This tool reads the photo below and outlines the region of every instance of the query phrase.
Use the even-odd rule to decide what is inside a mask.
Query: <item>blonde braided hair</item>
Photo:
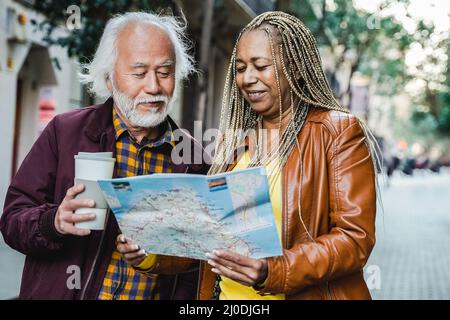
[[[216,158],[210,171],[211,174],[226,171],[228,163],[223,160],[228,160],[235,150],[242,142],[245,132],[250,129],[254,129],[261,116],[252,110],[244,99],[236,84],[236,51],[237,45],[242,35],[248,31],[262,28],[267,32],[271,46],[273,59],[275,61],[274,45],[272,39],[274,29],[281,40],[278,47],[282,70],[294,95],[300,102],[298,106],[293,108],[293,117],[286,131],[291,135],[285,136],[286,144],[280,151],[281,155],[287,150],[292,151],[292,147],[296,144],[296,138],[301,129],[305,109],[312,107],[317,107],[349,113],[348,109],[342,108],[334,96],[321,66],[321,61],[317,46],[313,36],[309,30],[298,18],[283,12],[264,12],[255,18],[243,29],[239,35],[234,48],[228,70],[224,90],[220,123],[220,130],[223,135],[223,141],[219,144],[216,153]],[[369,130],[362,120],[358,119],[365,133],[371,154],[376,163],[382,160],[378,155],[377,144]],[[294,74],[299,74],[299,78],[293,77]],[[284,63],[286,57],[288,64]]]
[[[292,117],[286,129],[281,135],[277,150],[263,159],[258,155],[251,158],[249,166],[258,166],[265,165],[276,158],[282,168],[285,164],[296,145],[301,159],[300,147],[297,137],[304,124],[309,108],[318,107],[348,113],[350,111],[340,106],[335,98],[329,85],[323,70],[321,60],[315,40],[309,29],[297,18],[284,12],[266,12],[253,19],[240,33],[233,50],[227,74],[224,90],[220,123],[220,131],[222,135],[222,139],[217,146],[213,163],[208,174],[213,174],[226,171],[229,165],[235,157],[235,152],[242,143],[249,130],[254,130],[262,120],[262,116],[256,113],[244,99],[236,83],[236,56],[237,46],[243,34],[252,30],[262,29],[266,31],[270,44],[277,82],[280,105],[280,127],[281,125],[281,98],[279,81],[273,37],[277,37],[278,52],[281,68],[291,90],[291,101],[298,101],[297,106],[291,105]],[[375,169],[381,168],[381,158],[377,142],[366,125],[361,119],[357,118],[366,137],[365,141],[370,153]],[[302,176],[302,165],[300,175]],[[301,218],[299,205],[299,214]]]

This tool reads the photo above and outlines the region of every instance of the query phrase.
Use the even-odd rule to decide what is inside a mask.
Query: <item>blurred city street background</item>
[[[80,84],[78,76],[82,69],[81,64],[91,59],[108,18],[117,13],[154,10],[185,17],[197,66],[204,73],[193,75],[178,93],[179,99],[170,113],[174,120],[192,132],[194,121],[201,121],[203,129],[218,128],[223,87],[230,58],[238,32],[259,13],[272,10],[282,10],[298,16],[310,29],[317,41],[326,75],[336,97],[342,105],[367,122],[380,144],[385,164],[380,180],[383,205],[377,212],[377,243],[365,269],[365,277],[374,299],[450,299],[450,59],[450,0],[170,0],[87,1],[59,0],[0,0],[0,133],[2,137],[0,181],[0,203],[2,207],[10,181],[41,131],[55,115],[102,101],[88,93],[88,88]],[[7,246],[0,236],[0,299],[15,298],[18,293],[24,257]]]
[[[450,212],[448,202],[448,198],[450,194],[450,169],[437,173],[416,171],[413,177],[396,172],[391,179],[389,187],[384,184],[382,188],[382,199],[385,211],[379,210],[377,214],[377,242],[366,267],[366,281],[370,266],[378,266],[380,273],[380,288],[371,288],[372,299],[450,299],[450,231]]]

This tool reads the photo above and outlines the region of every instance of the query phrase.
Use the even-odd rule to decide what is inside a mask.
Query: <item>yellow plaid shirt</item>
[[[116,160],[115,177],[125,177],[155,173],[171,173],[170,160],[170,154],[171,150],[175,144],[172,129],[167,121],[164,124],[166,130],[162,136],[156,140],[151,141],[145,137],[139,144],[136,140],[128,131],[125,125],[113,107],[113,120],[116,142],[115,146],[116,150]],[[108,267],[98,299],[103,300],[140,300],[159,299],[157,275],[149,274],[143,275],[136,271],[125,262],[117,251],[113,251],[110,263]]]

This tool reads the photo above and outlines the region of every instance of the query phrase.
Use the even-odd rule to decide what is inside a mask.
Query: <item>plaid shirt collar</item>
[[[145,136],[139,145],[144,146],[151,148],[160,146],[166,143],[173,147],[175,146],[175,141],[173,131],[169,121],[165,120],[159,127],[166,127],[165,133],[155,140],[150,140]],[[128,130],[125,124],[116,111],[113,106],[113,121],[115,132],[115,138],[117,142],[123,134],[127,134],[136,144],[138,144],[136,140]]]

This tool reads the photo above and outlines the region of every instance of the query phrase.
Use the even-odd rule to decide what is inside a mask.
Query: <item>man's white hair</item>
[[[131,23],[144,23],[153,25],[158,27],[165,31],[169,38],[174,48],[176,62],[175,69],[176,88],[182,80],[186,79],[189,74],[195,71],[193,63],[193,58],[188,54],[189,46],[189,42],[184,33],[186,28],[185,24],[179,19],[172,16],[157,15],[152,13],[142,12],[129,12],[122,15],[117,15],[109,20],[106,25],[98,47],[93,60],[88,64],[83,65],[84,72],[80,74],[81,82],[90,85],[90,91],[99,97],[104,98],[111,96],[111,92],[108,88],[106,82],[114,70],[117,57],[117,39],[119,34],[125,27]]]

